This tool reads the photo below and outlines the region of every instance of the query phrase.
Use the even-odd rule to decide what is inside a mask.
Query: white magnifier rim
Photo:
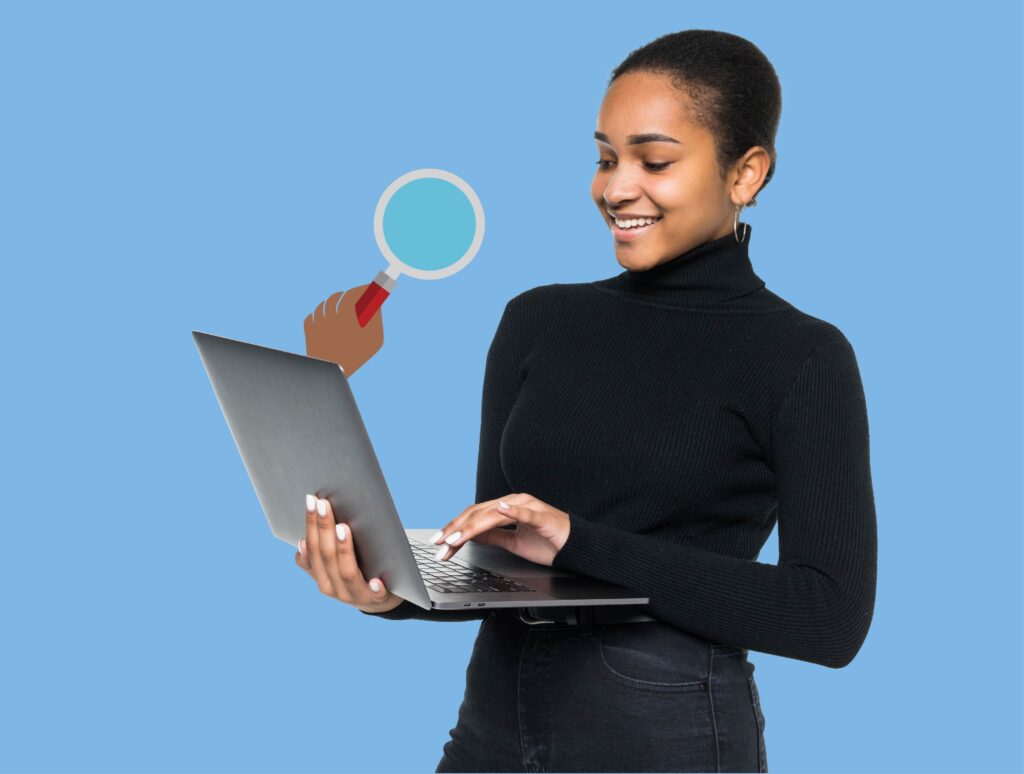
[[[484,234],[484,212],[480,201],[474,190],[465,180],[445,170],[433,168],[425,168],[411,171],[394,180],[384,191],[378,201],[374,216],[374,233],[378,247],[390,265],[384,272],[394,280],[403,273],[417,278],[431,280],[445,278],[459,271],[474,258],[483,240]],[[475,231],[473,239],[465,254],[456,262],[442,269],[425,270],[408,266],[397,257],[386,242],[383,224],[386,207],[393,195],[403,186],[411,181],[425,178],[434,178],[443,180],[457,186],[468,199],[473,209],[475,220]]]

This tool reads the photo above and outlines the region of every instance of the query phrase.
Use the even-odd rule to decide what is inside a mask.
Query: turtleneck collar
[[[681,306],[698,305],[720,302],[746,295],[766,285],[754,271],[747,252],[753,229],[746,223],[746,239],[738,243],[732,231],[720,238],[704,243],[649,269],[640,271],[627,270],[613,277],[591,283],[597,287],[625,296]],[[741,234],[744,224],[740,223]]]

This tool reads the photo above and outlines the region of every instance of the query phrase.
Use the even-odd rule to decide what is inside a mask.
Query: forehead
[[[668,76],[634,72],[619,77],[608,89],[601,104],[597,119],[596,130],[609,137],[609,142],[616,147],[625,146],[627,135],[654,133],[664,134],[683,142],[700,142],[710,138],[710,134],[690,120],[687,114],[690,102],[686,93],[673,86]]]

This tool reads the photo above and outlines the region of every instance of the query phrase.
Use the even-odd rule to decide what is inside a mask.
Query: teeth
[[[615,219],[615,222],[618,227],[624,229],[632,228],[653,223],[661,218],[644,218],[642,219],[637,219],[623,220]]]

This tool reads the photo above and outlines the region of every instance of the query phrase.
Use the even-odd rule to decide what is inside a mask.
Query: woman
[[[482,620],[467,673],[465,697],[437,771],[767,771],[763,718],[748,649],[839,668],[851,662],[867,635],[874,608],[877,548],[866,408],[855,353],[838,327],[803,313],[766,288],[748,259],[751,228],[738,217],[773,176],[781,94],[774,69],[758,48],[742,38],[717,31],[689,30],[662,37],[635,51],[615,70],[601,106],[595,134],[600,158],[590,193],[611,235],[622,273],[601,281],[540,286],[514,297],[506,307],[486,360],[476,502],[437,533],[438,559],[447,562],[467,540],[497,544],[532,561],[614,582],[649,597],[647,622],[611,623],[569,621],[537,624],[509,609],[460,613],[424,611],[359,574],[350,539],[337,541],[329,503],[309,497],[307,542],[295,557],[326,593],[384,619]],[[778,521],[779,563],[754,561]]]

